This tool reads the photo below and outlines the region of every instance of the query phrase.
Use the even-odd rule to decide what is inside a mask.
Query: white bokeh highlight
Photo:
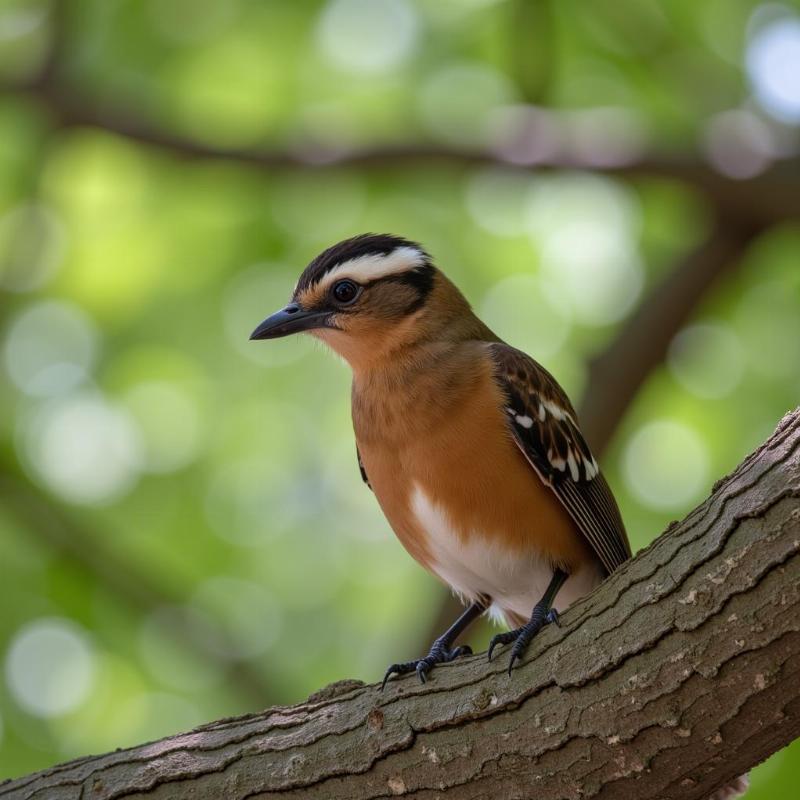
[[[9,690],[19,706],[32,715],[44,718],[57,717],[74,711],[86,701],[92,689],[96,671],[95,658],[89,637],[83,629],[69,620],[60,618],[40,618],[24,626],[13,636],[5,661],[5,674]]]
[[[631,310],[640,296],[644,285],[644,271],[638,248],[640,210],[630,191],[606,177],[576,173],[538,180],[532,189],[527,204],[528,229],[533,243],[540,249],[543,290],[549,295],[555,307],[566,306],[574,321],[590,326],[603,326],[619,321]]]
[[[24,454],[40,480],[52,491],[70,502],[91,505],[105,504],[118,499],[130,490],[138,479],[142,461],[142,449],[138,430],[129,414],[111,403],[97,391],[83,391],[45,404],[25,422],[22,435]]]
[[[624,480],[629,491],[645,506],[656,511],[688,511],[687,505],[700,498],[707,487],[709,475],[709,455],[707,446],[698,433],[683,423],[670,419],[660,419],[645,424],[631,436],[623,453],[622,467]]]
[[[414,6],[406,0],[329,0],[320,17],[317,32],[318,40],[323,53],[331,63],[342,70],[359,74],[364,73],[382,74],[395,69],[403,64],[413,53],[418,36],[419,22]]]
[[[68,391],[85,381],[95,361],[98,347],[98,334],[92,322],[78,307],[64,301],[48,300],[29,306],[13,320],[3,346],[3,359],[6,370],[13,383],[26,394],[42,397]]]
[[[770,115],[782,122],[793,124],[800,122],[800,18],[784,7],[775,6],[775,11],[783,11],[754,31],[747,48],[746,59],[747,73],[757,101]]]

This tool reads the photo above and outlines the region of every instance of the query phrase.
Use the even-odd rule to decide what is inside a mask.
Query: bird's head
[[[421,246],[405,239],[387,234],[364,234],[338,243],[318,255],[302,272],[289,304],[263,321],[251,334],[251,339],[277,338],[300,332],[309,332],[325,342],[357,368],[373,362],[388,352],[418,339],[431,329],[431,322],[446,315],[436,311],[437,306],[451,307],[466,303],[456,288],[434,267],[429,256]]]

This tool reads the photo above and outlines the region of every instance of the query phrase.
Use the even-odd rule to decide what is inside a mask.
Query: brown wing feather
[[[494,362],[496,377],[508,400],[506,409],[510,428],[516,443],[542,481],[551,487],[601,561],[606,571],[610,573],[631,556],[630,546],[617,504],[578,426],[576,414],[566,395],[551,374],[526,354],[503,343],[492,343],[489,349]]]

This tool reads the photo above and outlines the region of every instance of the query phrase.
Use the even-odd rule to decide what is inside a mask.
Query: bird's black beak
[[[273,314],[260,323],[250,336],[250,340],[278,338],[299,332],[319,328],[330,327],[331,311],[305,311],[297,303],[291,303],[281,310]]]

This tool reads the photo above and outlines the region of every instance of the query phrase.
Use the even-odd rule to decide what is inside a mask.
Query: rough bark
[[[383,798],[400,795],[416,798],[574,798],[695,800],[756,764],[800,734],[800,412],[786,416],[774,434],[730,476],[716,483],[712,496],[562,616],[562,627],[548,626],[533,642],[525,662],[507,677],[507,653],[488,665],[483,654],[438,668],[424,687],[413,676],[391,682],[384,693],[355,681],[343,681],[321,690],[302,704],[215,722],[185,734],[126,750],[80,760],[0,785],[2,800],[149,799]]]

